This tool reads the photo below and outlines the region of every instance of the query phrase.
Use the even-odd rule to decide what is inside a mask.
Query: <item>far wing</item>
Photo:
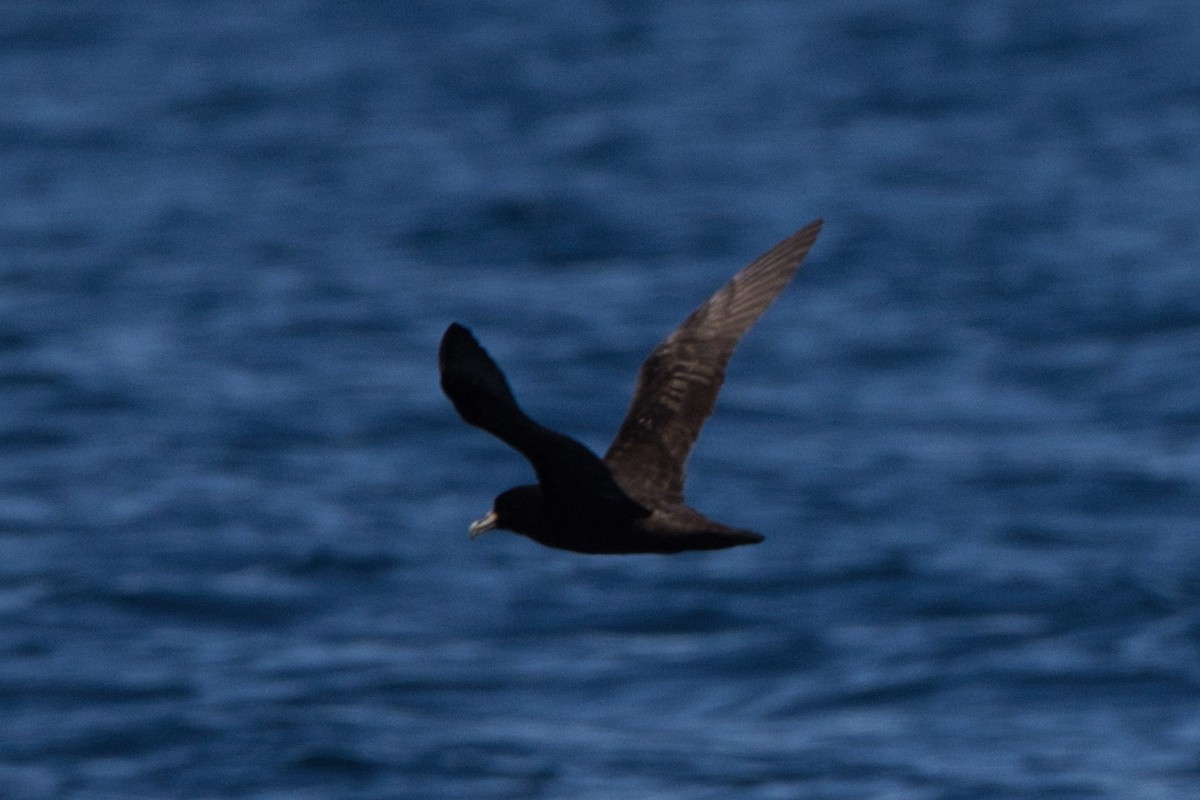
[[[578,441],[537,424],[520,409],[501,370],[465,327],[453,322],[444,333],[439,349],[439,366],[443,391],[465,421],[490,433],[516,449],[529,460],[545,493],[570,498],[576,502],[598,501],[609,504],[626,504],[634,516],[645,516],[649,512],[629,499],[615,482],[609,469],[595,454]]]
[[[682,503],[687,459],[703,425],[713,410],[729,359],[739,341],[791,279],[815,241],[823,221],[819,219],[801,229],[744,268],[695,311],[653,351],[641,367],[631,404],[620,428],[604,459],[622,486],[641,502],[651,497],[670,503]]]

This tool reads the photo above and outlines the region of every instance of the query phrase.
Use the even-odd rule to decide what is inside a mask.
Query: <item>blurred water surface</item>
[[[1079,798],[1200,797],[1200,9],[1186,0],[709,2],[107,3],[77,1],[0,6],[0,785],[5,798]],[[531,415],[602,450],[622,416],[640,360],[686,313],[750,258],[818,214],[828,223],[801,276],[745,341],[691,463],[689,497],[709,515],[768,535],[760,547],[668,558],[595,558],[551,551],[502,533],[468,544],[464,530],[500,490],[530,475],[518,455],[459,421],[437,389],[435,344],[451,319],[471,326],[502,364]]]

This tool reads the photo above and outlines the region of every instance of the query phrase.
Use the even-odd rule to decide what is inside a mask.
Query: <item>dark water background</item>
[[[837,0],[730,2],[164,2],[16,2],[0,4],[0,789],[2,798],[762,798],[1195,798],[1200,790],[1200,6],[1190,0]],[[602,450],[623,413],[637,366],[653,344],[745,261],[818,214],[828,222],[803,274],[746,340],[692,462],[689,497],[707,514],[767,534],[760,547],[675,557],[607,558],[558,553],[502,533],[468,543],[464,530],[498,491],[529,476],[516,454],[458,420],[436,387],[435,344],[449,320],[470,324],[501,362],[532,415]]]

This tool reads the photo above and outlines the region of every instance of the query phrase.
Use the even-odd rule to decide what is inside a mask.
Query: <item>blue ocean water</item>
[[[2,798],[713,798],[1200,798],[1200,46],[1200,6],[1187,0],[658,2],[92,2],[0,4],[0,747]],[[580,557],[499,532],[468,543],[465,526],[530,469],[514,452],[458,419],[437,388],[436,343],[450,320],[469,325],[501,363],[530,414],[602,451],[622,416],[640,360],[694,306],[748,260],[817,215],[827,224],[800,277],[745,340],[691,462],[689,499],[707,515],[766,534],[762,546],[672,557]]]

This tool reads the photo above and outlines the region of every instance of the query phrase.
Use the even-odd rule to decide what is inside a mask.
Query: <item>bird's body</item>
[[[820,219],[796,232],[738,273],[659,344],[642,365],[630,408],[603,461],[577,441],[537,424],[521,411],[502,372],[465,327],[454,323],[445,331],[438,354],[442,388],[466,422],[482,428],[521,452],[532,464],[539,483],[511,488],[497,497],[491,513],[471,526],[472,537],[494,527],[510,529],[549,547],[596,554],[661,553],[718,549],[763,541],[759,534],[713,522],[684,503],[683,494],[686,460],[705,420],[712,412],[729,358],[741,337],[793,277],[821,229]]]
[[[590,554],[675,553],[693,550],[710,550],[760,542],[763,537],[755,533],[726,526],[708,519],[689,507],[682,505],[648,510],[639,506],[623,507],[622,503],[560,504],[545,502],[540,485],[532,484],[512,488],[498,497],[493,513],[509,528],[547,546]],[[536,509],[539,513],[523,516],[522,511]]]

